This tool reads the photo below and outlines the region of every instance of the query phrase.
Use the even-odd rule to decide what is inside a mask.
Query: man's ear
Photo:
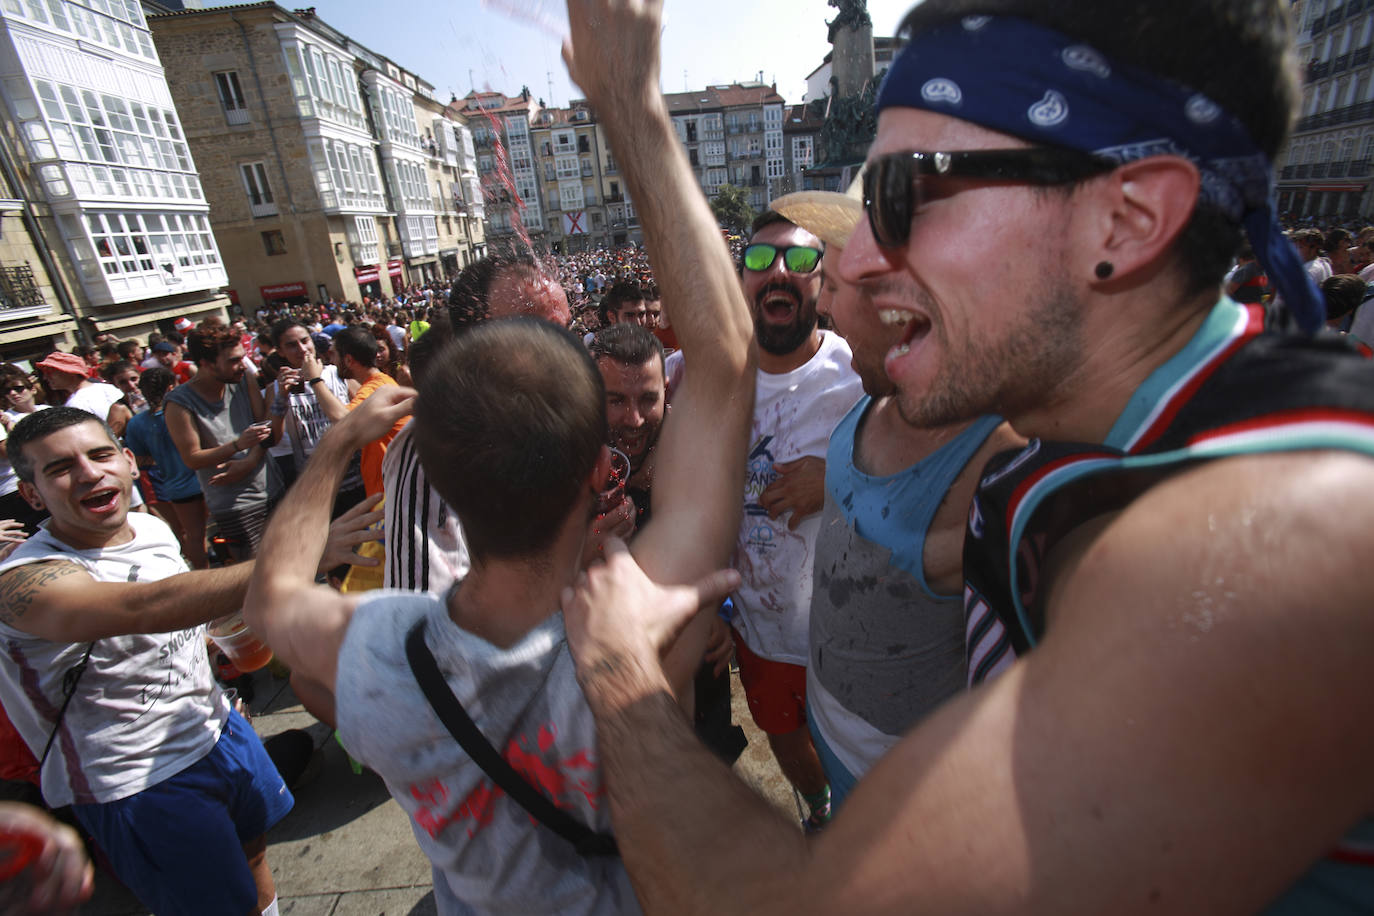
[[[36,510],[44,510],[46,507],[39,493],[33,484],[22,480],[18,481],[18,491],[21,496],[30,506]]]
[[[1103,208],[1102,231],[1096,249],[1085,253],[1085,263],[1079,269],[1091,276],[1097,264],[1104,261],[1114,266],[1108,282],[1117,281],[1159,264],[1192,218],[1198,199],[1200,176],[1196,166],[1188,160],[1177,156],[1155,156],[1124,164],[1113,171],[1098,190]]]

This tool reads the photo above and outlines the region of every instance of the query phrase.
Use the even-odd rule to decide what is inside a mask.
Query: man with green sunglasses
[[[805,690],[812,566],[824,497],[825,455],[831,432],[861,395],[861,383],[851,367],[851,351],[841,336],[817,328],[817,302],[820,297],[822,246],[818,237],[770,210],[757,219],[742,258],[741,282],[752,312],[760,354],[743,519],[735,557],[744,581],[734,595],[732,627],[741,679],[755,722],[765,734],[784,774],[809,803],[808,829],[819,829],[829,819],[829,788],[805,719]]]

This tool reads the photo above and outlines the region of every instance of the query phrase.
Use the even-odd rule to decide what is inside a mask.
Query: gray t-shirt
[[[178,773],[211,752],[228,715],[228,706],[212,676],[205,646],[204,625],[172,633],[117,636],[97,640],[41,774],[43,796],[50,806],[109,802],[135,794]],[[35,758],[41,756],[62,704],[64,674],[81,660],[87,644],[50,642],[0,623],[0,701]],[[188,570],[171,528],[153,515],[131,512],[128,518],[136,536],[127,544],[96,550],[77,550],[53,537],[45,525],[0,565],[0,572],[29,563],[58,559],[84,567],[98,582],[154,582]]]
[[[575,819],[597,831],[609,831],[610,813],[597,751],[593,717],[576,682],[560,614],[555,613],[508,650],[499,648],[459,628],[449,617],[444,600],[436,595],[382,590],[367,593],[354,613],[339,656],[335,694],[338,735],[350,754],[382,776],[393,798],[409,816],[417,841],[432,863],[437,907],[441,914],[638,914],[641,909],[619,858],[579,856],[568,842],[537,822],[488,778],[443,727],[416,683],[405,657],[404,641],[413,622],[426,619],[426,642],[447,682],[480,731],[520,773]]]
[[[247,385],[256,383],[246,378],[238,384],[226,386],[220,402],[209,402],[188,384],[178,386],[167,394],[166,401],[183,407],[193,415],[197,431],[203,443],[211,447],[232,441],[247,427],[255,422]],[[206,500],[207,510],[212,514],[239,511],[265,504],[270,497],[279,494],[281,487],[274,463],[264,459],[253,474],[236,484],[219,486],[210,484],[210,479],[219,472],[214,466],[198,469],[196,473]],[[248,452],[240,450],[232,458],[243,458]]]

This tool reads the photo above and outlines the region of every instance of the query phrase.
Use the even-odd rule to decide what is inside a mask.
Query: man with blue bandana
[[[909,42],[888,71],[865,182],[866,215],[839,261],[839,273],[883,309],[910,315],[883,364],[905,421],[922,428],[998,412],[1031,444],[989,463],[970,509],[964,560],[967,655],[972,687],[924,720],[867,773],[824,834],[808,842],[695,746],[685,723],[672,719],[660,667],[642,635],[670,634],[697,596],[658,589],[619,552],[564,602],[569,640],[595,717],[620,846],[646,911],[706,912],[726,898],[741,912],[950,913],[1350,913],[1374,911],[1374,756],[1371,592],[1351,571],[1374,550],[1374,366],[1319,328],[1321,300],[1273,217],[1270,161],[1284,140],[1295,100],[1285,8],[1278,0],[1062,0],[925,0],[904,23]],[[1221,284],[1243,230],[1287,308],[1270,313],[1223,298]]]

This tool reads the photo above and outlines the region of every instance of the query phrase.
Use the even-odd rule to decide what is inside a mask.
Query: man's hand
[[[270,437],[271,433],[270,423],[253,423],[240,432],[233,442],[237,451],[246,450]]]
[[[570,36],[563,46],[563,57],[572,79],[583,89],[599,111],[607,112],[630,108],[638,109],[646,103],[663,107],[658,82],[662,0],[567,0]]]
[[[582,559],[582,568],[586,568],[603,556],[606,542],[611,536],[626,542],[632,537],[636,529],[637,509],[632,498],[626,494],[620,505],[603,515],[594,516],[588,528],[588,534],[584,545]]]
[[[584,571],[578,576],[577,587],[563,589],[562,602],[569,645],[577,665],[579,678],[585,679],[603,665],[615,659],[633,658],[643,665],[658,664],[659,651],[670,644],[704,604],[716,604],[740,584],[740,575],[733,569],[718,570],[688,586],[661,586],[649,580],[631,557],[623,541],[608,537],[605,546],[606,563]]]
[[[11,519],[0,520],[0,560],[4,560],[21,544],[27,539],[27,535],[21,522]]]
[[[266,454],[265,450],[257,449],[245,457],[222,463],[216,466],[217,473],[211,477],[209,482],[211,486],[231,486],[237,484],[256,472]]]
[[[303,381],[301,371],[284,364],[278,371],[276,378],[282,398],[287,395],[298,385]]]
[[[382,526],[372,527],[383,520],[384,511],[374,508],[381,502],[384,494],[378,493],[366,498],[330,523],[328,540],[317,570],[317,575],[344,564],[359,566],[377,566],[380,562],[377,558],[365,557],[355,552],[353,548],[366,542],[379,540],[384,534]]]
[[[795,530],[805,518],[818,512],[823,508],[825,489],[825,460],[819,457],[809,456],[774,465],[780,475],[760,494],[759,503],[767,512],[770,518],[775,520],[787,511],[792,513],[788,523],[789,530]]]
[[[730,626],[718,615],[713,618],[708,636],[704,660],[713,664],[713,675],[717,677],[727,668],[734,646],[730,631]]]
[[[387,385],[378,389],[330,429],[330,434],[342,437],[345,442],[356,449],[385,436],[398,421],[411,413],[417,392],[411,388]]]
[[[93,890],[93,870],[78,833],[38,809],[18,802],[0,802],[0,833],[34,839],[40,846],[34,859],[0,889],[0,907],[5,913],[28,914],[48,914],[74,912],[77,905],[90,898]]]
[[[323,364],[316,354],[308,353],[304,357],[301,368],[299,371],[301,376],[307,381],[321,376],[323,368]]]

